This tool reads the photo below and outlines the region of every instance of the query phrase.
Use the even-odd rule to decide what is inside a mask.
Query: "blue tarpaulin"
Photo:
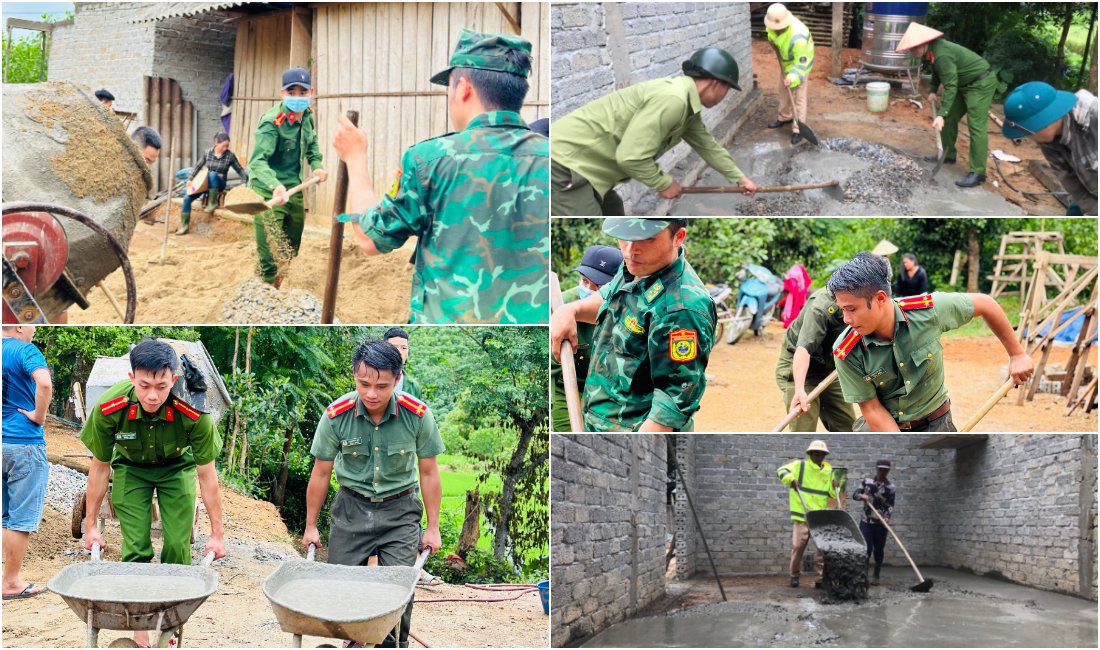
[[[1077,340],[1084,322],[1084,307],[1078,307],[1065,311],[1061,316],[1058,323],[1059,325],[1072,318],[1073,322],[1067,326],[1055,337],[1056,342],[1066,343],[1071,345]],[[1050,325],[1040,330],[1039,335],[1044,336],[1048,333]],[[1092,344],[1097,344],[1097,331],[1093,331]],[[1100,323],[1096,323],[1099,331],[1100,329]]]

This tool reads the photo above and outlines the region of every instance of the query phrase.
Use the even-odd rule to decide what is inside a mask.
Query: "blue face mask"
[[[589,297],[594,293],[593,291],[584,286],[584,284],[578,284],[578,291],[580,299],[584,299]]]
[[[284,98],[283,102],[289,111],[296,112],[300,112],[305,110],[309,107],[310,101],[310,97],[298,97],[288,96]]]

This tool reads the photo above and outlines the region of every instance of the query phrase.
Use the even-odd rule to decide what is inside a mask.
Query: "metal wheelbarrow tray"
[[[806,520],[816,545],[820,546],[818,536],[815,532],[819,532],[824,528],[840,528],[850,532],[854,540],[861,544],[865,544],[862,533],[852,517],[847,511],[836,509],[815,510],[806,513]],[[820,540],[827,545],[832,540]]]
[[[199,566],[97,561],[93,553],[93,561],[67,566],[48,583],[49,590],[58,594],[81,619],[89,623],[89,647],[95,647],[99,629],[134,631],[138,630],[177,631],[177,636],[182,636],[182,626],[204,601],[218,589],[218,575],[207,564]]]

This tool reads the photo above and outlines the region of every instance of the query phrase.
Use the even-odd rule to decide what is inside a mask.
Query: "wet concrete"
[[[819,590],[785,588],[786,577],[726,577],[722,579],[731,601],[696,605],[662,615],[635,619],[614,625],[584,643],[584,647],[1082,647],[1097,647],[1097,603],[936,567],[923,572],[937,583],[932,592],[920,594],[907,591],[918,580],[908,567],[884,567],[883,586],[870,588],[869,600],[858,603],[826,604]],[[776,583],[774,587],[761,587],[761,579]]]
[[[775,186],[839,180],[841,189],[762,194],[752,199],[736,194],[691,194],[674,201],[668,214],[676,216],[775,215],[870,216],[1002,216],[1023,214],[1019,207],[1003,199],[999,194],[980,187],[964,189],[953,184],[968,171],[959,165],[944,165],[933,181],[927,179],[933,165],[919,161],[918,152],[905,152],[872,142],[873,132],[861,133],[862,138],[827,138],[817,148],[805,142],[793,147],[789,143],[789,133],[781,129],[752,132],[750,139],[740,141],[730,152],[744,173],[761,186]],[[709,168],[695,184],[702,186],[728,185],[727,180]]]
[[[826,595],[826,602],[837,602],[853,600],[862,600],[867,597],[869,584],[866,572],[866,546],[862,539],[854,539],[852,531],[845,527],[837,525],[813,526],[812,532],[815,545],[824,553],[824,563],[822,579]]]

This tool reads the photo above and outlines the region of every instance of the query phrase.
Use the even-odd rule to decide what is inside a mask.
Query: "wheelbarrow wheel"
[[[83,527],[84,515],[86,507],[86,500],[87,492],[83,491],[73,508],[71,522],[71,533],[74,539],[83,539]]]
[[[131,638],[127,637],[123,637],[115,640],[110,643],[107,647],[116,648],[136,648],[140,646]]]

